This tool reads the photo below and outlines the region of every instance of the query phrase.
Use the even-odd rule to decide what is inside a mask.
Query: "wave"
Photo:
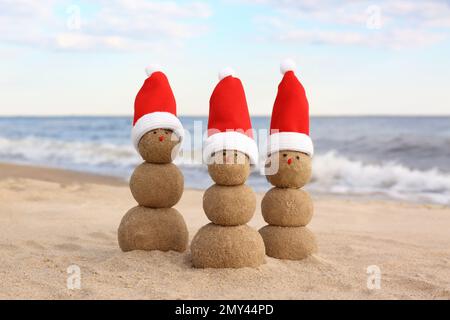
[[[387,196],[391,198],[419,202],[429,202],[450,205],[450,174],[441,171],[435,168],[427,170],[417,170],[411,169],[401,164],[393,162],[388,162],[380,164],[368,164],[361,161],[351,160],[339,155],[334,151],[332,151],[314,158],[314,169],[312,181],[309,186],[310,189],[316,191],[337,194],[344,194],[367,195],[379,194]]]
[[[66,141],[44,138],[32,137],[28,137],[17,139],[8,139],[0,137],[0,159],[7,161],[59,167],[64,168],[121,176],[131,168],[138,164],[140,161],[138,156],[131,145],[118,145],[113,143],[84,141]]]
[[[313,163],[314,167],[312,181],[306,188],[314,192],[334,194],[368,196],[378,195],[390,198],[418,202],[427,202],[450,205],[450,175],[437,169],[419,170],[410,168],[404,164],[393,162],[384,162],[375,164],[348,158],[333,151],[315,155]],[[135,167],[142,161],[130,143],[120,144],[108,142],[78,141],[65,141],[54,139],[30,136],[16,139],[0,137],[0,161],[40,165],[118,176],[127,179]],[[176,160],[184,174],[187,187],[205,188],[212,183],[207,173],[205,166],[192,160],[189,154],[185,154],[183,158]],[[263,176],[255,170],[249,180],[249,184],[258,191],[265,191],[270,187]]]

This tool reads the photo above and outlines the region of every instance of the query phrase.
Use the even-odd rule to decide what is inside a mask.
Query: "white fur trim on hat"
[[[184,135],[184,129],[180,121],[176,116],[171,113],[167,112],[152,112],[154,113],[147,114],[141,117],[135,124],[132,129],[132,141],[134,146],[138,151],[138,145],[142,137],[148,132],[155,129],[168,129],[173,130],[176,135],[183,141]]]
[[[220,81],[225,78],[229,76],[233,76],[234,77],[236,73],[235,74],[235,70],[229,67],[227,67],[220,71],[218,76]]]
[[[296,62],[291,59],[287,59],[283,61],[280,66],[280,70],[283,75],[287,72],[290,71],[295,71],[297,67],[296,66]]]
[[[279,151],[285,150],[289,150],[302,152],[307,154],[312,157],[314,153],[314,149],[313,144],[311,138],[307,135],[302,133],[292,132],[281,132],[279,133],[275,133],[270,135],[268,146],[268,153],[269,155]]]
[[[161,72],[162,70],[162,68],[157,64],[154,64],[147,66],[145,69],[147,76],[150,77],[153,73],[157,72]]]
[[[244,134],[239,132],[233,131],[228,131],[226,132],[220,132],[212,135],[206,139],[203,150],[203,158],[205,162],[209,162],[211,156],[216,152],[224,150],[236,150],[244,153],[249,156],[251,164],[256,165],[258,162],[259,155],[257,145],[255,140]]]

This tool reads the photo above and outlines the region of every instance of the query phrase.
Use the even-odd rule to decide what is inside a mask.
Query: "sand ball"
[[[203,208],[209,220],[218,225],[232,226],[245,224],[250,221],[256,209],[256,196],[252,189],[248,185],[230,186],[225,186],[213,185],[204,193],[203,200]]]
[[[192,241],[191,246],[191,254],[194,267],[201,268],[230,268],[257,267],[265,262],[265,254],[264,243],[259,233],[253,229],[246,225],[236,226],[219,226],[211,223],[201,228]]]
[[[218,152],[213,155],[211,159],[212,163],[207,165],[209,174],[215,183],[219,185],[231,186],[244,184],[250,174],[250,162],[248,156],[241,152],[232,150],[223,150],[225,151]]]
[[[141,139],[138,145],[138,149],[140,154],[144,160],[150,163],[169,163],[173,161],[177,154],[179,147],[180,142],[180,138],[171,130],[167,129],[156,129],[146,133]]]
[[[175,205],[180,199],[182,195],[184,186],[184,178],[180,170],[173,163],[165,164],[159,164],[143,163],[136,168],[131,177],[130,182],[130,188],[133,196],[140,206],[154,208],[169,208]]]
[[[118,240],[120,248],[125,252],[135,250],[147,250],[145,251],[156,250],[167,251],[172,250],[182,252],[186,250],[188,243],[188,230],[182,215],[175,209],[171,208],[161,209],[153,209],[138,206],[128,211],[122,220],[118,230]]]
[[[271,257],[280,259],[297,260],[303,259],[318,251],[316,240],[314,235],[307,227],[290,227],[266,226],[259,230],[259,231],[263,238],[266,250],[266,254]]]
[[[265,220],[268,224],[277,226],[294,227],[306,226],[311,221],[313,214],[313,203],[309,194],[305,191],[300,189],[284,188],[277,188],[275,187],[267,192],[264,197],[261,204],[262,214]]]
[[[274,186],[282,188],[301,188],[309,182],[312,172],[312,161],[311,157],[303,153],[294,151],[282,151],[272,154],[266,161],[266,176],[268,181]],[[267,174],[269,170],[275,170],[272,175]],[[278,171],[277,168],[277,163],[278,165]]]

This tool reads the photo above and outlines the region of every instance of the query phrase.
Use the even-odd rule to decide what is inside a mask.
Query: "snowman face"
[[[240,151],[232,150],[223,150],[213,154],[211,158],[212,163],[208,165],[208,171],[212,179],[219,185],[239,185],[245,183],[250,173],[250,161],[248,156]]]
[[[268,181],[274,186],[282,188],[300,188],[307,184],[311,177],[311,173],[312,169],[311,164],[311,157],[308,155],[297,151],[283,150],[269,156],[266,162],[266,168],[278,165],[278,169],[274,174],[266,176]]]
[[[152,163],[170,163],[176,157],[176,153],[177,149],[175,147],[180,143],[180,139],[172,130],[168,129],[154,129],[154,130],[147,132],[141,139],[138,146],[139,152],[145,161]]]
[[[211,157],[211,160],[213,164],[219,164],[230,165],[239,164],[244,165],[249,162],[248,160],[248,156],[243,153],[239,151],[233,150],[225,150],[214,153]]]

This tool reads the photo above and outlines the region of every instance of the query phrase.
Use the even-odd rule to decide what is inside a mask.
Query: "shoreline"
[[[101,175],[78,171],[58,168],[42,166],[31,165],[0,162],[0,181],[9,178],[20,178],[67,184],[70,183],[88,183],[108,185],[119,186],[127,185],[127,182],[120,178],[112,176]]]

